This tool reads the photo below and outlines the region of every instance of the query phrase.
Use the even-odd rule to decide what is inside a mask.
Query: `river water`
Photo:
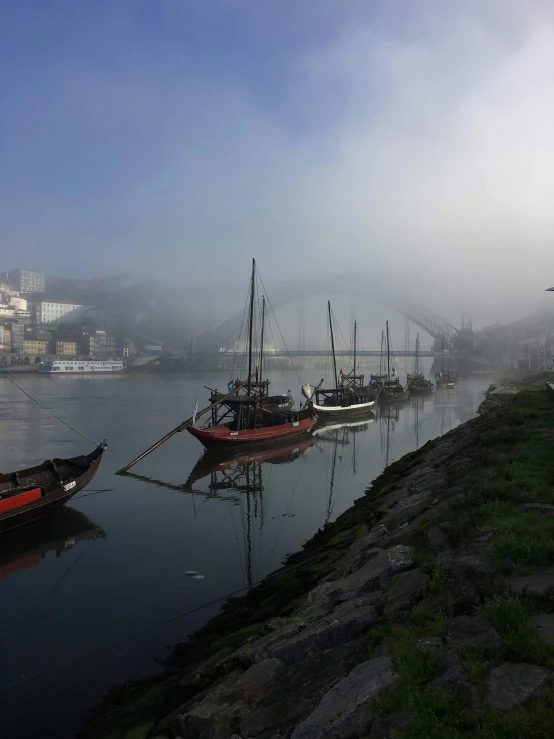
[[[123,681],[154,672],[170,646],[185,638],[218,612],[221,604],[203,605],[262,579],[325,524],[345,511],[387,464],[474,416],[490,380],[461,381],[454,390],[444,391],[375,413],[351,426],[322,428],[316,435],[249,460],[237,458],[233,464],[215,466],[204,458],[201,445],[188,433],[179,434],[133,469],[139,477],[115,476],[114,472],[193,412],[197,397],[201,408],[207,397],[203,375],[163,375],[103,377],[23,377],[21,381],[94,440],[108,439],[109,449],[93,482],[62,511],[31,527],[2,537],[0,544],[0,688],[29,677],[33,679],[0,691],[0,737],[71,738],[107,689]],[[29,466],[55,456],[68,457],[92,450],[92,446],[39,408],[5,378],[0,379],[0,470],[5,472]],[[296,375],[284,373],[271,389],[281,393],[299,385]],[[225,389],[228,377],[210,374],[209,385]],[[303,372],[302,380],[319,381],[318,372]]]

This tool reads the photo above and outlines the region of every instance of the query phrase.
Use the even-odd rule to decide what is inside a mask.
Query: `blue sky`
[[[490,0],[453,4],[435,0],[362,1],[355,0],[0,0],[0,26],[2,113],[0,120],[0,251],[2,267],[38,267],[50,273],[83,274],[124,270],[141,275],[153,274],[180,284],[243,274],[245,261],[254,254],[269,273],[285,266],[300,274],[355,268],[394,276],[408,285],[423,256],[436,268],[421,278],[424,292],[452,282],[491,294],[486,270],[501,262],[502,279],[522,301],[529,299],[519,280],[526,248],[553,268],[550,212],[554,185],[550,169],[554,26],[549,3]],[[440,257],[447,243],[451,253],[448,265]],[[395,268],[399,261],[407,267],[399,276]]]

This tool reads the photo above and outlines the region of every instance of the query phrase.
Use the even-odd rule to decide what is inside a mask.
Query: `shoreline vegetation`
[[[279,570],[242,597],[229,600],[215,619],[173,651],[164,673],[114,689],[79,735],[88,739],[223,739],[234,736],[267,739],[348,739],[359,736],[374,739],[479,739],[549,737],[554,725],[554,398],[545,388],[553,374],[543,373],[491,386],[477,417],[391,464],[352,507],[318,533]]]

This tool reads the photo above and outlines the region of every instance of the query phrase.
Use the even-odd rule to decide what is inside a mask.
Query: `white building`
[[[37,305],[37,317],[39,322],[45,324],[51,323],[60,324],[82,324],[86,318],[91,317],[92,309],[88,306],[76,304],[55,302],[49,302],[43,301]]]
[[[28,307],[27,306],[27,300],[23,298],[14,296],[9,296],[9,304],[15,307],[18,311],[27,311]]]

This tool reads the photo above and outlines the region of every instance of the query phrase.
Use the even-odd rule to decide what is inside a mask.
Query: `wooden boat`
[[[419,351],[420,347],[419,332],[416,338],[415,361],[414,372],[407,375],[407,386],[410,393],[419,394],[425,394],[432,393],[434,389],[432,382],[424,377],[424,374],[420,371],[419,360]]]
[[[95,475],[107,445],[103,442],[90,454],[67,459],[55,459],[46,461],[40,465],[8,474],[0,474],[0,533],[13,529],[33,521],[64,505],[67,501],[88,484]]]
[[[441,372],[435,374],[436,385],[438,389],[450,389],[454,387],[457,380],[457,371],[451,369],[450,367],[451,357],[449,352],[449,368],[445,370],[444,351],[444,339],[442,342],[442,363]]]
[[[269,381],[260,380],[263,376],[263,355],[265,320],[265,296],[262,300],[262,310],[259,364],[254,375],[253,370],[254,313],[256,285],[256,264],[253,258],[250,286],[250,305],[248,327],[248,374],[246,384],[228,390],[235,395],[232,403],[220,399],[212,406],[210,422],[200,428],[193,423],[186,429],[207,448],[232,449],[273,444],[304,433],[310,430],[317,420],[314,409],[308,406],[298,411],[285,409],[273,410],[268,405],[269,397],[267,393]]]
[[[317,414],[322,417],[339,416],[350,416],[361,413],[366,413],[375,404],[376,394],[372,389],[364,385],[364,375],[357,374],[356,367],[356,347],[357,325],[355,321],[354,326],[354,348],[353,369],[349,374],[337,373],[332,316],[330,300],[328,302],[328,315],[333,363],[334,387],[328,388],[321,388],[322,381],[312,394],[310,386],[303,385],[302,391]]]
[[[387,320],[386,325],[386,345],[387,361],[386,365],[387,369],[386,378],[383,382],[382,390],[379,398],[382,403],[400,402],[408,399],[408,390],[402,385],[394,367],[391,368],[390,353],[391,355],[391,346],[389,324]]]

